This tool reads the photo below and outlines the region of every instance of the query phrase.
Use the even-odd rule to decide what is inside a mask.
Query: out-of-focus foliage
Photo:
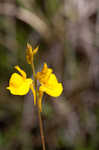
[[[43,65],[42,62],[46,61],[50,67],[54,69],[55,73],[58,77],[60,82],[63,82],[64,88],[64,93],[56,100],[45,95],[43,101],[43,110],[42,115],[44,127],[46,146],[48,150],[97,150],[99,149],[99,4],[98,0],[33,0],[1,0],[0,3],[0,149],[7,150],[31,150],[42,149],[41,144],[38,121],[36,109],[33,105],[33,98],[30,93],[26,96],[22,97],[16,96],[12,96],[5,88],[8,84],[9,76],[15,71],[13,66],[18,65],[28,72],[28,76],[32,77],[32,72],[29,65],[27,64],[25,56],[26,54],[26,46],[28,41],[35,48],[39,43],[40,47],[39,54],[36,56],[35,63],[37,70],[35,71],[40,71]]]

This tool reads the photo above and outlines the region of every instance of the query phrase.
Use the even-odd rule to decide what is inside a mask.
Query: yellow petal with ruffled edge
[[[6,88],[12,93],[10,94],[17,95],[25,95],[29,92],[30,86],[32,83],[32,79],[29,78],[25,79],[20,75],[16,73],[13,73],[10,79],[9,83],[9,87]]]
[[[49,95],[55,97],[56,97],[60,96],[63,90],[63,87],[61,83],[58,83],[58,82],[55,75],[52,73],[49,78],[48,82],[44,83],[46,84],[41,83],[41,85],[39,89],[40,91],[45,92]]]

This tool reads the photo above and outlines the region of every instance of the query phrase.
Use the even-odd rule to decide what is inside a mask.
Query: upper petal
[[[42,85],[44,83],[45,85],[46,81],[47,83],[52,72],[52,69],[48,68],[46,63],[44,63],[44,65],[41,71],[42,72],[37,72],[37,78]]]
[[[15,66],[15,68],[18,72],[19,71],[20,74],[25,78],[26,78],[26,74],[19,66]]]

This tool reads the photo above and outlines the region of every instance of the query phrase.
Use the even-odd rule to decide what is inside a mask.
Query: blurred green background
[[[15,96],[10,94],[6,89],[10,77],[13,72],[15,72],[14,66],[18,65],[27,72],[28,77],[32,77],[32,72],[30,67],[27,63],[25,58],[27,41],[35,48],[39,44],[39,51],[35,59],[36,72],[37,71],[41,70],[44,62],[47,62],[48,66],[53,69],[60,82],[63,82],[64,90],[60,97],[56,99],[45,94],[43,100],[43,108],[42,117],[44,128],[46,146],[46,150],[99,150],[99,4],[98,0],[26,0],[0,0],[0,150],[41,150],[42,148],[40,136],[39,125],[38,119],[35,106],[33,106],[33,97],[31,92],[25,96]]]

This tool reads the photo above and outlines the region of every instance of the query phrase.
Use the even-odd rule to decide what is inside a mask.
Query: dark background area
[[[15,72],[14,67],[15,65],[19,65],[23,70],[27,72],[28,77],[32,77],[32,72],[30,67],[27,63],[25,58],[27,41],[35,48],[39,44],[39,51],[35,59],[36,71],[40,70],[44,62],[47,62],[49,67],[53,68],[54,72],[58,78],[63,84],[64,90],[61,96],[57,98],[50,97],[45,94],[43,100],[43,108],[42,117],[43,121],[46,145],[46,150],[99,150],[99,4],[98,0],[0,0],[0,150],[41,150],[42,148],[37,114],[35,108],[33,105],[33,97],[31,92],[25,96],[15,96],[10,94],[6,89],[10,77],[13,72]]]

